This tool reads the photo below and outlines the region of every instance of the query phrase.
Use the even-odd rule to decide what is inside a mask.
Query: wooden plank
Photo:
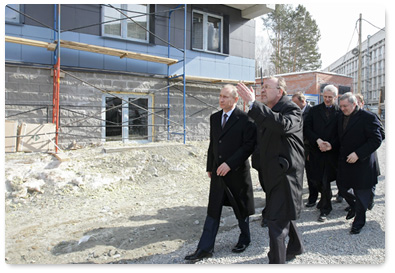
[[[162,147],[169,147],[184,146],[188,146],[187,144],[177,143],[153,143],[145,145],[143,144],[142,144],[134,146],[118,147],[109,147],[103,148],[103,152],[106,153],[115,153],[122,152],[139,149],[155,148]]]
[[[186,79],[188,81],[198,81],[202,82],[219,83],[223,83],[236,84],[240,82],[242,82],[247,85],[251,85],[256,83],[253,81],[245,81],[229,79],[213,78],[208,77],[192,76],[188,76],[187,74]],[[171,76],[169,76],[177,80],[182,80],[182,78],[180,75],[176,74]]]
[[[29,39],[22,38],[10,36],[5,36],[5,42],[8,42],[20,44],[33,46],[47,48],[48,50],[52,50],[52,48],[51,43],[45,42]]]
[[[174,59],[139,53],[106,47],[70,41],[61,40],[61,47],[77,50],[84,51],[92,52],[102,54],[114,56],[121,58],[126,58],[142,60],[151,62],[155,62],[170,65],[174,64],[178,62],[178,60]],[[49,43],[33,40],[9,36],[5,36],[6,42],[9,42],[42,47],[46,48],[53,51],[56,47],[56,43]],[[228,79],[214,78],[194,76],[186,76],[186,81],[196,81],[216,83],[225,83],[236,84],[240,82],[239,80]],[[253,81],[241,81],[247,85],[251,85],[256,83]],[[180,80],[183,78],[178,75],[174,75],[170,77],[179,77],[174,80]]]
[[[105,47],[70,41],[60,40],[61,47],[84,51],[99,53],[109,55],[116,56],[122,58],[129,58],[143,60],[152,62],[156,62],[170,65],[178,62],[178,60],[174,59],[145,54],[128,51],[106,47]]]
[[[70,41],[60,40],[61,47],[77,50],[85,51],[102,54],[115,56],[121,58],[126,58],[135,59],[152,62],[161,63],[169,65],[176,64],[179,60],[175,59],[145,54],[128,51],[106,47]],[[53,43],[44,42],[40,41],[22,38],[9,36],[5,36],[5,41],[8,42],[39,47],[47,48],[49,50],[54,51],[56,47],[56,41]]]
[[[60,162],[69,161],[70,159],[65,153],[61,152],[59,153],[50,153],[57,158]]]
[[[18,125],[18,121],[10,120],[5,120],[5,152],[7,153],[11,153],[16,152],[17,148],[17,141]]]
[[[42,124],[38,124],[22,123],[20,127],[17,148],[17,152],[55,152],[55,147],[53,139],[55,138],[56,126],[55,124],[51,123]]]

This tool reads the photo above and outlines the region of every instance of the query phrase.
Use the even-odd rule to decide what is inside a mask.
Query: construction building
[[[209,115],[218,109],[218,93],[223,84],[243,81],[248,84],[255,84],[255,23],[254,18],[274,10],[274,5],[231,4],[202,5],[148,4],[64,4],[60,5],[42,4],[10,4],[5,6],[5,117],[7,121],[34,124],[55,124],[56,131],[54,140],[59,147],[65,147],[73,142],[84,144],[110,141],[143,142],[170,140],[182,141],[208,139]]]

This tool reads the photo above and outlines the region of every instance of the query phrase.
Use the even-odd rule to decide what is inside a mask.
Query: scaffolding
[[[147,115],[158,115],[155,109],[151,111],[142,107],[135,103],[125,100],[121,97],[93,85],[60,68],[61,62],[61,58],[60,51],[62,47],[76,50],[80,50],[120,57],[121,58],[128,58],[160,63],[167,65],[167,117],[159,116],[167,122],[167,139],[169,140],[171,135],[181,135],[183,138],[183,143],[186,144],[186,80],[190,81],[216,83],[237,83],[237,80],[210,78],[191,76],[186,76],[186,40],[187,4],[181,4],[168,11],[168,41],[165,41],[126,15],[122,10],[111,5],[107,5],[124,15],[124,19],[131,20],[154,36],[167,44],[168,54],[167,58],[111,48],[92,45],[76,42],[61,40],[61,33],[62,31],[60,26],[61,4],[54,4],[54,17],[53,38],[54,42],[51,43],[9,36],[5,36],[5,41],[8,42],[45,48],[54,52],[53,79],[52,123],[56,124],[56,136],[55,140],[57,148],[58,143],[60,114],[59,98],[60,80],[61,73],[66,74],[89,85],[105,94],[121,100],[123,105],[128,104],[139,109],[146,111]],[[182,81],[183,109],[183,117],[182,132],[172,131],[172,125],[182,126],[180,124],[171,120],[171,103],[170,88],[176,85],[170,83],[175,81]],[[180,49],[170,43],[171,27],[172,14],[176,11],[183,8],[184,14],[183,49]],[[171,66],[182,62],[182,74],[171,74]],[[171,54],[171,48],[175,48],[181,52],[183,56],[180,60],[170,58]],[[206,103],[207,108],[217,108]],[[83,119],[94,118],[91,116],[85,116]],[[254,82],[244,82],[247,84],[254,84]],[[107,108],[105,111],[112,110]],[[188,96],[194,97],[192,94]],[[163,109],[158,110],[163,112]]]

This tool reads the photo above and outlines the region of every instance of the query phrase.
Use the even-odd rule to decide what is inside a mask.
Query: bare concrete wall
[[[154,141],[168,140],[167,125],[167,80],[163,78],[112,73],[97,71],[66,71],[60,81],[60,128],[59,143],[61,147],[65,148],[75,141],[79,144],[84,145],[103,141],[103,99],[107,91],[116,96],[128,94],[140,95],[149,95],[152,99],[152,113],[156,109],[165,109],[158,114],[154,115]],[[17,120],[21,122],[40,123],[52,122],[52,107],[53,79],[50,68],[7,65],[5,67],[5,113],[6,119]],[[209,116],[218,109],[218,97],[222,84],[186,83],[186,132],[187,140],[204,140],[209,138]],[[170,95],[170,115],[171,125],[170,132],[183,133],[183,85],[179,82],[171,82]],[[182,140],[184,136],[177,134],[170,134],[170,140]]]

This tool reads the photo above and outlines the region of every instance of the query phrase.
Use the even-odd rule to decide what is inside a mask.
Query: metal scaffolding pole
[[[53,104],[52,121],[56,126],[55,145],[56,143],[55,150],[57,153],[58,149],[58,145],[59,123],[59,103],[60,69],[60,4],[54,4],[54,39],[57,40],[57,46],[54,52],[54,57],[53,82]]]
[[[183,138],[184,145],[186,142],[186,30],[187,24],[186,26],[187,12],[187,6],[188,5],[184,4],[184,42],[183,63],[183,134],[184,140]]]
[[[183,134],[183,139],[184,145],[186,142],[186,71],[186,34],[187,10],[187,6],[188,5],[184,4],[184,30],[183,59],[178,61],[183,63],[183,75],[177,75],[175,78],[183,76],[183,131],[182,136]],[[167,115],[168,123],[168,141],[170,138],[170,122],[169,124],[170,118],[170,80],[174,77],[170,77],[170,69],[169,64],[167,68],[168,90],[168,96],[167,100],[168,104],[168,117]],[[171,17],[172,13],[178,9],[182,5],[178,5],[177,7],[169,12],[168,27],[168,58],[170,58],[170,49],[171,43],[170,45],[171,35]]]

